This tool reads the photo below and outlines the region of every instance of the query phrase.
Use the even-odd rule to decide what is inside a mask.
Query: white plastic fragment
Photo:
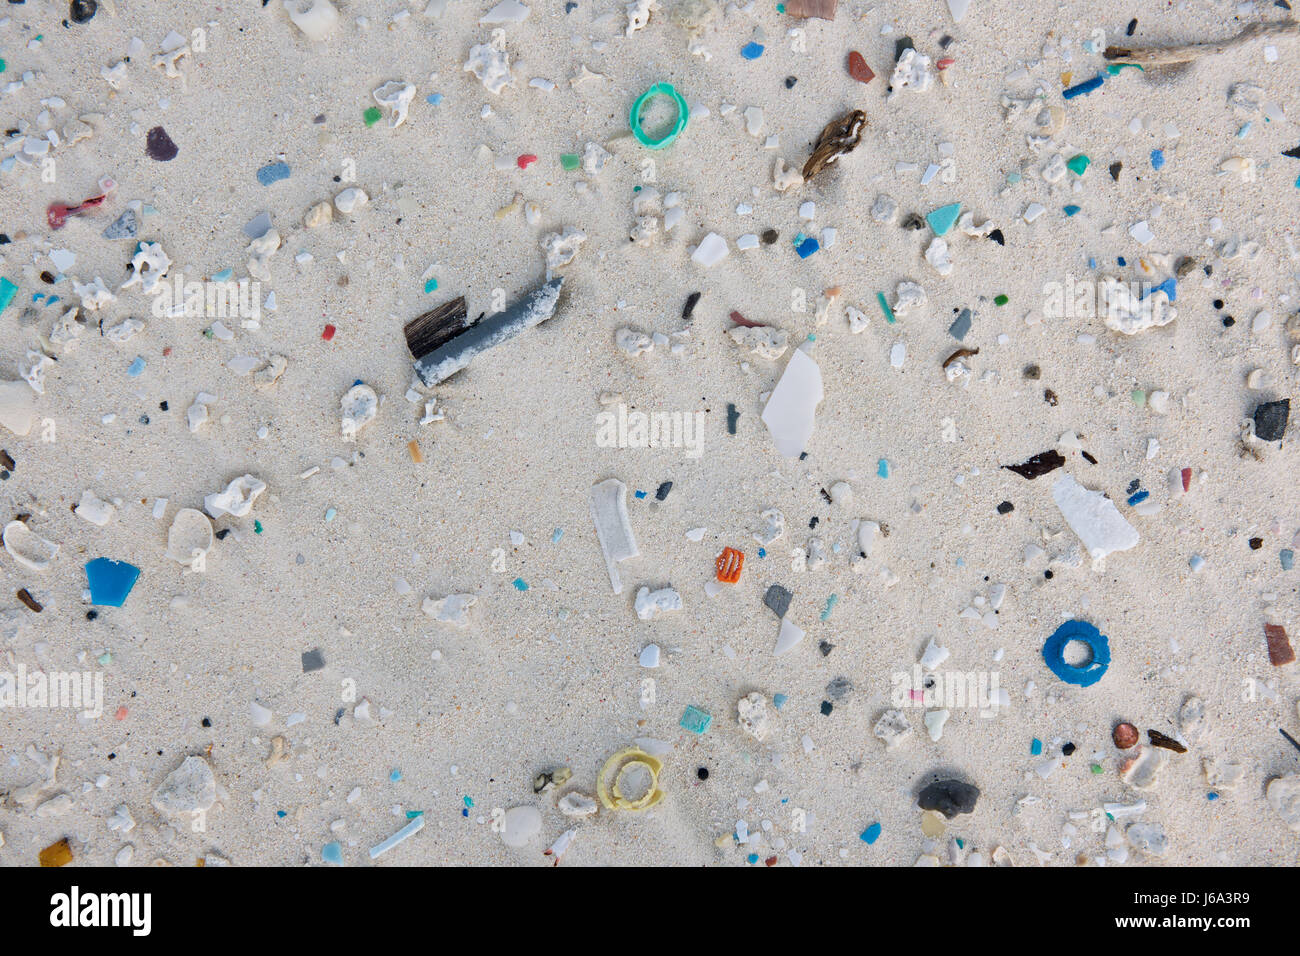
[[[590,492],[590,509],[605,560],[613,591],[616,595],[622,593],[622,583],[616,567],[619,562],[639,556],[639,552],[628,517],[626,506],[626,485],[617,479],[611,478],[594,485]]]
[[[530,15],[530,9],[518,0],[502,0],[493,7],[479,20],[479,24],[522,23]]]
[[[800,628],[787,616],[782,619],[773,654],[778,656],[787,653],[800,643],[805,636],[805,632]]]
[[[1114,552],[1127,550],[1139,544],[1140,534],[1124,518],[1111,500],[1102,493],[1089,490],[1080,484],[1072,476],[1064,475],[1056,481],[1052,489],[1053,498],[1070,527],[1079,537],[1094,559],[1103,558]]]
[[[116,509],[114,505],[98,498],[93,492],[87,490],[82,493],[79,503],[74,509],[74,513],[85,520],[97,526],[102,527],[108,524],[116,514]]]
[[[797,458],[805,449],[814,429],[816,409],[824,396],[821,372],[816,362],[803,349],[796,349],[764,408],[761,418],[771,434],[779,454],[786,458]]]
[[[284,6],[291,20],[309,40],[318,41],[325,39],[334,29],[339,18],[336,8],[327,0],[284,0]]]
[[[211,522],[208,517],[196,509],[184,508],[177,512],[169,529],[166,556],[170,559],[195,570],[199,570],[205,557],[213,546],[214,534]]]
[[[707,268],[711,267],[726,258],[729,252],[726,240],[715,232],[709,232],[696,248],[691,257],[693,261]]]
[[[367,204],[369,200],[368,194],[362,189],[355,187],[349,187],[338,194],[334,200],[334,205],[340,213],[347,215]]]

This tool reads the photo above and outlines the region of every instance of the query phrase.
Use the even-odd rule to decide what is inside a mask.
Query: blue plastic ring
[[[1085,687],[1095,684],[1106,673],[1111,659],[1108,638],[1093,625],[1079,620],[1071,620],[1064,623],[1049,637],[1042,650],[1043,657],[1050,670],[1061,680],[1074,685]],[[1064,660],[1064,648],[1072,641],[1080,641],[1087,645],[1091,652],[1091,660],[1086,666],[1074,667]]]

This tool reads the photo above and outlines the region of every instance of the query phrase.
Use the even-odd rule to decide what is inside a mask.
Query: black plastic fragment
[[[683,309],[682,316],[683,320],[691,320],[693,312],[701,297],[702,293],[697,291],[692,293],[688,296]]]
[[[1255,431],[1256,437],[1264,441],[1280,441],[1287,427],[1289,416],[1289,398],[1277,401],[1262,403],[1255,408],[1254,415]]]
[[[793,597],[793,593],[779,584],[772,584],[764,594],[763,603],[781,619],[785,616]]]
[[[665,481],[658,486],[655,496],[658,501],[664,501],[668,496],[673,486],[673,481]]]
[[[1022,463],[1011,465],[1003,465],[1002,468],[1012,471],[1022,477],[1031,480],[1063,466],[1065,461],[1062,455],[1054,450],[1049,450],[1033,456]]]
[[[943,779],[930,784],[923,788],[918,796],[918,804],[921,809],[940,812],[948,818],[973,811],[980,795],[979,789],[973,785],[956,779]]]
[[[740,415],[735,404],[728,402],[727,409],[727,429],[729,434],[734,435],[737,433],[737,426]]]

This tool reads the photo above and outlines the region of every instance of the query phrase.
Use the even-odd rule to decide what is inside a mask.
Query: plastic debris
[[[658,804],[665,796],[658,786],[658,778],[663,769],[662,764],[657,758],[637,747],[628,747],[614,754],[606,760],[597,778],[597,796],[602,806],[608,810],[638,812],[646,810]]]
[[[1053,499],[1072,530],[1079,536],[1092,558],[1101,559],[1114,552],[1127,550],[1136,546],[1140,540],[1140,534],[1123,517],[1110,499],[1103,494],[1085,488],[1069,475],[1057,479],[1052,490]]]
[[[814,430],[816,409],[824,397],[821,373],[817,364],[803,349],[795,349],[761,416],[771,435],[779,454],[786,458],[796,458],[803,453]]]
[[[639,556],[639,552],[628,517],[626,506],[626,486],[622,481],[610,478],[593,486],[590,493],[590,509],[604,557],[612,588],[616,595],[622,593],[622,584],[617,567],[618,563]]]
[[[1082,687],[1091,686],[1099,681],[1109,668],[1110,660],[1109,643],[1107,637],[1099,632],[1095,626],[1083,621],[1073,620],[1064,623],[1049,637],[1042,650],[1044,660],[1051,671],[1061,680]],[[1087,659],[1078,665],[1067,662],[1065,652],[1068,645],[1076,642],[1087,647]]]

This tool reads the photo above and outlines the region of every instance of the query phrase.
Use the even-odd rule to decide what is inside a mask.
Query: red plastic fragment
[[[847,69],[850,76],[855,80],[864,84],[868,83],[876,76],[858,51],[850,51],[847,62]]]
[[[1189,493],[1192,474],[1192,470],[1189,466],[1181,469],[1181,480],[1184,493]]]
[[[1294,662],[1296,658],[1296,654],[1284,627],[1274,624],[1265,624],[1264,627],[1270,662],[1273,666],[1278,667]]]
[[[730,316],[731,320],[738,325],[746,327],[757,327],[762,324],[749,320],[737,311],[731,311]]]
[[[947,69],[955,64],[955,58],[949,57],[939,59],[936,63],[936,68],[941,71]]]
[[[538,156],[531,154],[523,154],[518,157],[516,162],[520,169],[527,169],[529,165],[530,165],[538,160]]]
[[[99,206],[106,200],[107,196],[103,194],[85,200],[77,206],[72,206],[59,202],[52,203],[47,209],[47,221],[53,231],[62,228],[70,216],[77,215]]]
[[[334,338],[336,331],[336,327],[331,324],[326,324],[322,333],[322,339],[328,342]]]

